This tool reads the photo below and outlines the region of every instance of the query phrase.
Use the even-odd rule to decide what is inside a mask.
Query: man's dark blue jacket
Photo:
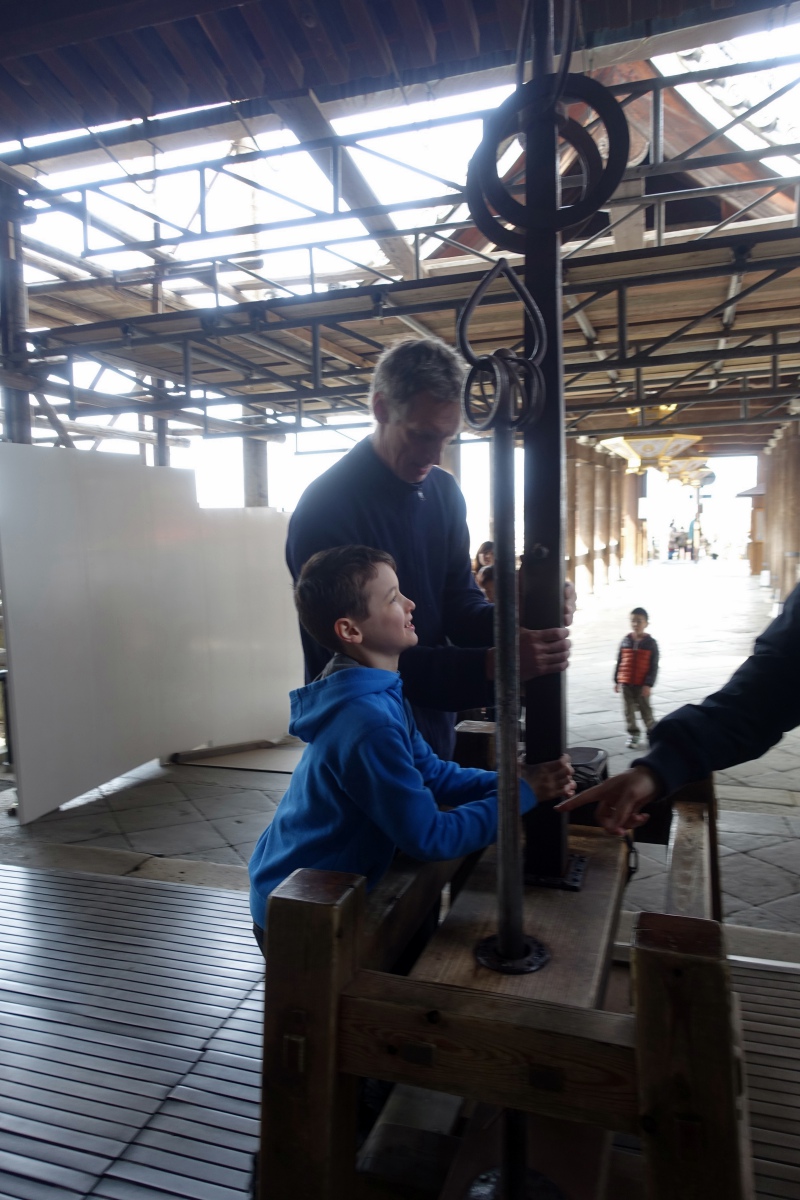
[[[659,777],[668,795],[687,783],[707,777],[711,773],[760,757],[786,733],[800,724],[800,588],[796,588],[787,599],[783,612],[756,640],[753,653],[722,688],[698,704],[683,706],[659,722],[649,735],[652,750],[633,764],[647,766]]]
[[[400,656],[400,671],[405,694],[411,704],[417,727],[438,756],[450,759],[454,743],[454,711],[492,703],[492,687],[486,678],[486,648],[493,644],[493,611],[474,582],[471,570],[465,500],[449,473],[435,467],[421,484],[410,484],[398,478],[376,455],[370,439],[365,439],[306,489],[290,521],[286,552],[288,566],[295,581],[304,563],[317,551],[347,544],[369,545],[388,552],[395,559],[401,591],[415,603],[414,621],[420,643]],[[302,631],[307,682],[317,677],[332,654]]]

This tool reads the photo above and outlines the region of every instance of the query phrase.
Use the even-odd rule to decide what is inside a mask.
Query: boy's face
[[[388,564],[380,563],[374,578],[367,583],[365,591],[368,606],[369,616],[358,623],[362,636],[362,647],[371,652],[389,656],[398,655],[408,648],[417,644],[418,638],[411,616],[415,607],[414,603],[400,592],[396,574]]]
[[[637,639],[641,638],[647,626],[648,622],[646,618],[640,614],[631,613],[630,617],[630,621],[632,632]]]

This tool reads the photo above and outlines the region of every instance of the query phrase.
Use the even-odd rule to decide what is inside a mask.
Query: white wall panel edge
[[[20,821],[24,823],[146,761],[197,746],[282,736],[288,725],[288,690],[302,682],[302,656],[283,549],[288,517],[268,509],[210,510],[197,507],[193,472],[146,467],[134,458],[0,443],[0,584],[3,594]]]

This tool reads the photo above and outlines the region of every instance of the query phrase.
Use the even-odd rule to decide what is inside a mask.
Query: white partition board
[[[0,571],[9,667],[11,720],[21,822],[31,821],[76,796],[144,762],[196,746],[278,738],[288,731],[288,691],[302,682],[302,657],[284,552],[287,516],[268,509],[207,510],[197,506],[192,472],[147,467],[133,458],[5,444],[0,444]]]

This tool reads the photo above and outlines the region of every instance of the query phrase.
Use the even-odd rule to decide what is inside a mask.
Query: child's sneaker
[[[628,736],[626,743],[626,748],[635,748],[639,746],[640,739],[638,734]]]

